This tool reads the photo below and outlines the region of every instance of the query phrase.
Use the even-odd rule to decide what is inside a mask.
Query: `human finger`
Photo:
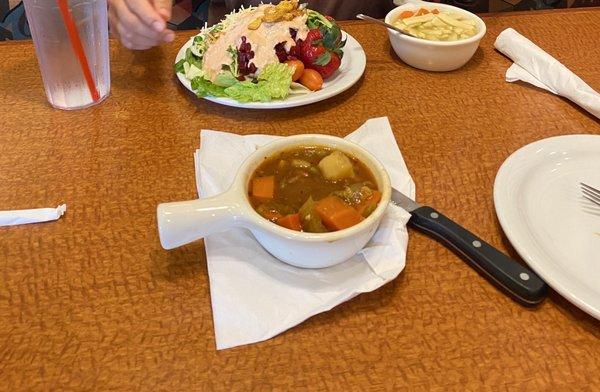
[[[161,33],[154,31],[151,27],[147,25],[136,15],[131,12],[125,1],[121,0],[113,0],[114,6],[112,7],[116,13],[116,16],[121,27],[119,33],[123,35],[127,35],[130,39],[137,35],[143,36],[155,40],[157,44],[161,42]]]
[[[172,13],[172,0],[154,0],[153,2],[155,10],[162,16],[165,21],[169,21],[171,17]]]
[[[154,4],[149,1],[151,0],[129,0],[126,4],[130,11],[138,17],[142,21],[148,26],[152,28],[155,31],[161,33],[166,29],[166,22],[162,15],[158,13],[154,7]]]

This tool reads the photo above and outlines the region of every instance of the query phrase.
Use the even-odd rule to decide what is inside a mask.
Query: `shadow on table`
[[[120,46],[111,52],[111,85],[118,90],[126,91],[149,92],[155,92],[164,88],[164,84],[169,79],[169,74],[157,74],[157,68],[155,65],[166,61],[163,48],[157,47],[143,51],[131,51]]]
[[[545,94],[554,97],[556,97],[579,112],[583,115],[587,117],[591,120],[600,123],[600,120],[589,112],[577,104],[566,98],[561,96],[556,95],[546,90],[533,85],[526,82],[520,81],[516,81],[511,83],[519,86],[519,87],[527,89],[538,94]],[[574,133],[586,133],[584,128],[579,130],[574,131]],[[594,132],[587,132],[592,134]]]
[[[193,276],[207,275],[207,269],[204,255],[205,253],[203,241],[198,241],[192,244],[171,250],[158,249],[150,252],[150,259],[151,263],[150,268],[152,276],[156,279],[160,279],[172,282]]]
[[[471,59],[462,67],[452,71],[441,72],[427,71],[416,68],[410,65],[403,62],[395,52],[390,44],[389,49],[390,56],[398,63],[399,67],[400,66],[411,69],[417,72],[429,74],[459,74],[467,72],[472,72],[472,70],[478,68],[482,63],[484,59],[484,55],[483,50],[479,46]]]

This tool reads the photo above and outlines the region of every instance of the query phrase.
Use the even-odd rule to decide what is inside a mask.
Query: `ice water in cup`
[[[99,94],[99,99],[94,102],[83,71],[83,67],[76,54],[62,14],[61,14],[57,0],[24,0],[25,9],[35,47],[45,89],[48,100],[52,106],[62,109],[73,109],[84,108],[101,101],[108,95],[110,88],[110,76],[108,42],[107,0],[68,0],[68,6],[86,56],[93,82]]]

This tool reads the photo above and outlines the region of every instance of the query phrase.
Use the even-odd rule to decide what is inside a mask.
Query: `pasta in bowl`
[[[405,30],[414,36],[410,36],[388,29],[388,33],[391,45],[400,59],[409,65],[423,70],[441,72],[454,70],[463,66],[471,59],[486,31],[485,23],[477,15],[453,6],[439,3],[411,2],[395,8],[386,15],[385,22]]]

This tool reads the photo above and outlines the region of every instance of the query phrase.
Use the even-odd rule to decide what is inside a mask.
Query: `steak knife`
[[[547,285],[532,271],[507,256],[464,228],[431,207],[421,205],[392,187],[392,203],[404,209],[412,215],[408,224],[434,237],[439,241],[454,251],[498,287],[510,295],[519,302],[526,305],[536,305],[544,299],[547,291]]]

